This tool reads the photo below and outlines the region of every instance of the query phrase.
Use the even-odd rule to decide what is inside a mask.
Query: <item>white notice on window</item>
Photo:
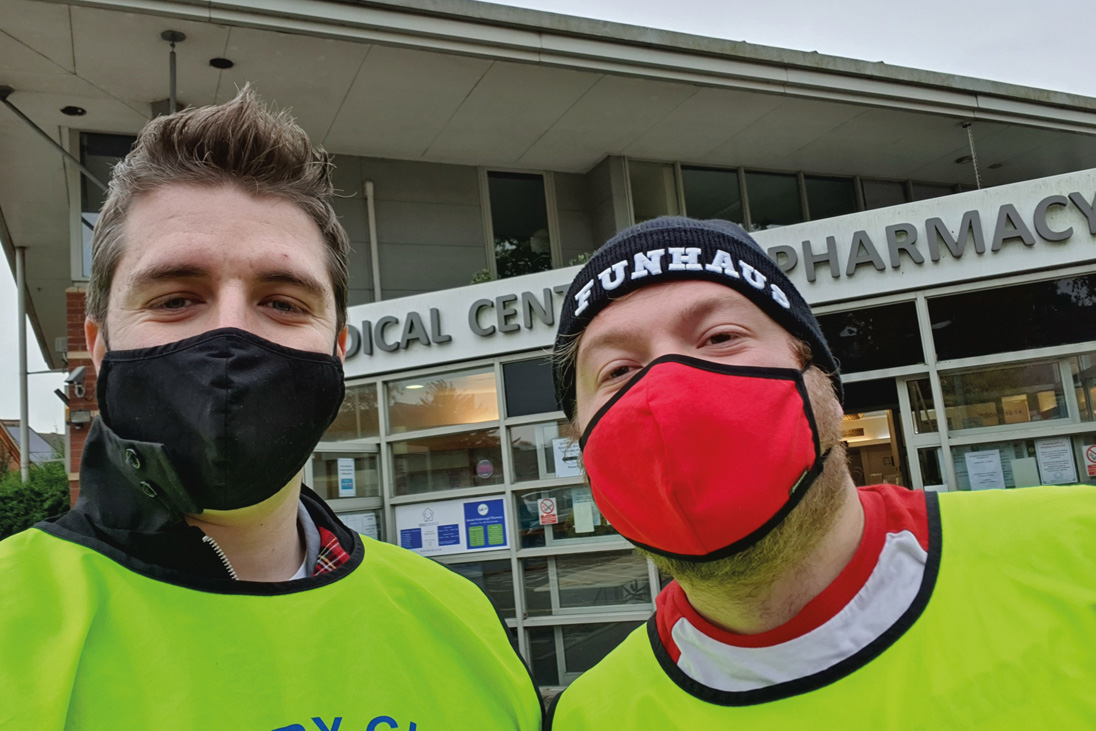
[[[996,489],[1002,489],[1006,488],[1001,460],[1000,451],[995,449],[981,451],[969,452],[964,455],[971,490]]]
[[[372,512],[364,512],[360,513],[344,513],[339,516],[342,520],[349,528],[357,533],[374,539],[379,541],[379,534],[376,517],[376,514]]]
[[[590,488],[586,487],[577,487],[572,489],[572,503],[574,519],[575,532],[579,534],[586,533],[593,533],[595,529],[594,514],[595,509]],[[597,521],[600,522],[600,514]]]
[[[339,497],[354,497],[356,492],[355,479],[355,462],[354,458],[337,458],[337,472],[339,483]]]
[[[577,477],[582,475],[581,462],[581,449],[577,440],[569,437],[560,437],[552,440],[555,477]]]
[[[1067,437],[1036,440],[1035,445],[1040,477],[1043,484],[1063,484],[1076,483],[1078,479],[1071,444],[1071,440]]]

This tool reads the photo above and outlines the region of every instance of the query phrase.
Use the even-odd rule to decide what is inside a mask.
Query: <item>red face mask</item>
[[[791,369],[730,366],[673,354],[658,358],[639,371],[591,420],[580,441],[585,466],[599,509],[623,536],[640,547],[665,556],[706,562],[740,552],[765,536],[791,511],[821,472],[827,452],[823,454],[802,371]]]

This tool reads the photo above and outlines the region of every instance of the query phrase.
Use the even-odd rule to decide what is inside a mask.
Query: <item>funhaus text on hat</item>
[[[745,296],[792,335],[810,345],[813,363],[831,375],[839,398],[841,390],[837,364],[808,305],[783,272],[742,228],[730,222],[713,220],[703,221],[681,217],[664,217],[642,223],[621,231],[597,251],[574,279],[564,300],[555,347],[557,351],[580,334],[599,312],[617,299],[647,285],[680,280],[705,280],[724,284]],[[573,363],[557,359],[554,368],[556,394],[559,404],[569,418],[574,418],[575,388]]]

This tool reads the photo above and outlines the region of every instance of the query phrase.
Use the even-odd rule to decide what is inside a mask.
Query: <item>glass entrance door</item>
[[[845,383],[845,415],[842,426],[844,440],[846,444],[850,471],[856,485],[893,484],[912,487],[909,471],[904,462],[905,443],[902,435],[897,386],[894,378]]]

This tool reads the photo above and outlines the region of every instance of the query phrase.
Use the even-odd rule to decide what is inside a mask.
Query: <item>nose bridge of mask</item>
[[[639,375],[601,409],[587,429],[582,441],[584,460],[599,507],[617,531],[628,538],[649,533],[652,519],[659,521],[669,531],[684,535],[692,533],[687,513],[679,503],[675,488],[683,477],[675,464],[675,440],[667,434],[663,424],[665,414],[674,408],[673,398],[665,388],[663,365]]]

